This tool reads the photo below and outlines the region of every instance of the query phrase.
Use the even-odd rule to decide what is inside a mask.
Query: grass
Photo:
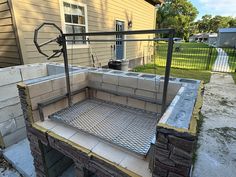
[[[210,81],[211,73],[210,71],[198,70],[181,69],[177,68],[171,68],[171,77],[189,78],[193,79],[202,80],[205,82],[203,83],[208,83]],[[148,65],[140,66],[135,68],[134,71],[139,72],[150,73],[154,74],[163,75],[165,74],[165,68],[163,67],[157,66],[156,69],[157,67],[156,72],[154,68],[155,68],[153,64],[146,64]]]
[[[223,48],[224,51],[228,54],[229,58],[228,62],[229,64],[229,66],[232,72],[236,72],[236,49],[232,48]]]
[[[191,69],[205,70],[209,68],[211,70],[213,64],[217,56],[217,52],[215,48],[211,48],[207,45],[203,43],[181,43],[179,44],[174,44],[174,47],[172,59],[172,67],[176,68]],[[168,43],[158,43],[157,45],[156,60],[156,64],[159,66],[165,66],[166,60]],[[208,56],[212,49],[212,53],[211,60]],[[179,46],[180,50],[177,50]]]

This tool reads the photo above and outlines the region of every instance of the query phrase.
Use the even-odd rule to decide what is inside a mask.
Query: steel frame
[[[65,69],[66,81],[67,87],[67,91],[68,103],[70,107],[72,105],[71,90],[70,86],[69,69],[67,50],[66,41],[70,41],[65,38],[71,36],[80,36],[84,37],[91,36],[96,36],[127,35],[148,34],[166,34],[169,36],[168,41],[167,61],[166,62],[165,75],[163,91],[162,102],[162,114],[164,114],[166,107],[167,92],[169,80],[171,66],[173,47],[174,42],[173,39],[175,33],[175,29],[168,29],[146,30],[124,31],[119,31],[99,32],[77,33],[63,33],[62,31],[56,24],[52,23],[44,23],[38,27],[35,31],[34,38],[34,42],[38,51],[49,59],[53,58],[58,57],[62,54],[63,54]],[[41,44],[38,44],[38,34],[40,29],[44,27],[45,26],[50,26],[56,28],[60,33],[60,34],[57,38],[53,39],[52,39]],[[62,47],[60,50],[52,51],[55,53],[50,56],[44,53],[41,49],[43,46],[55,41]],[[89,40],[89,42],[104,42],[115,41],[117,40]],[[157,39],[153,38],[155,39],[139,39],[139,41],[157,41]],[[135,40],[129,40],[126,39],[122,41],[137,41]],[[86,40],[75,40],[78,41],[84,41]]]

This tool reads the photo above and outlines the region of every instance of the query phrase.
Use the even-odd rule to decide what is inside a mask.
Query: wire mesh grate
[[[117,145],[130,150],[134,152],[145,156],[150,148],[151,143],[155,137],[157,119],[158,117],[156,113],[150,112],[113,103],[95,99],[87,99],[68,108],[59,111],[49,116],[49,118],[58,121],[65,123],[78,129],[93,135]]]

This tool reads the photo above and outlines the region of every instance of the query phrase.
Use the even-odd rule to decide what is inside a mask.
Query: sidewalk
[[[213,66],[213,69],[212,70],[216,72],[230,72],[229,62],[228,64],[228,62],[229,58],[227,54],[224,50],[220,48],[216,48],[216,49],[218,53],[217,59],[216,60]]]
[[[210,83],[206,84],[205,87],[204,100],[202,109],[202,113],[204,117],[203,125],[200,133],[198,142],[197,159],[194,166],[193,177],[235,177],[236,171],[236,86],[230,74],[213,73],[211,78]]]

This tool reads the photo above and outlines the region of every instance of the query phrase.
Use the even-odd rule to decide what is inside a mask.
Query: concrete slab
[[[34,177],[36,176],[35,171],[35,169],[33,165],[33,158],[31,154],[29,143],[27,139],[24,139],[18,143],[4,150],[3,155],[6,160],[10,163],[11,163],[14,168],[21,174],[25,177]]]
[[[204,118],[203,123],[198,139],[198,147],[196,154],[196,160],[192,177],[235,177],[236,171],[236,116],[236,86],[233,81],[232,76],[226,73],[213,73],[211,77],[210,83],[206,84],[205,87],[204,97],[202,109],[201,111]]]

